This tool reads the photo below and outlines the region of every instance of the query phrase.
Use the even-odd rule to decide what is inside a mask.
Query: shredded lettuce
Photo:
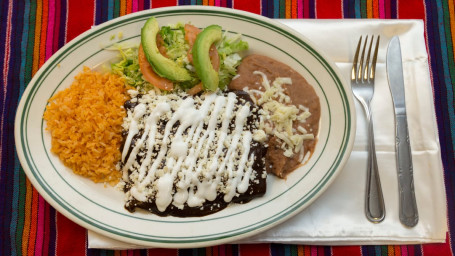
[[[187,55],[189,48],[189,44],[185,40],[185,36],[184,25],[180,23],[172,26],[162,26],[159,33],[163,40],[166,51],[167,56],[179,65],[179,66],[184,67],[189,63]]]
[[[241,59],[242,59],[238,53],[246,50],[250,47],[246,41],[241,40],[241,34],[238,34],[232,38],[228,38],[225,32],[222,40],[217,47],[218,53],[220,57],[219,83],[219,88],[223,90],[226,88],[234,76],[237,75],[237,66],[241,63]]]
[[[145,89],[154,87],[149,83],[143,79],[142,73],[141,73],[138,61],[138,50],[137,46],[133,47],[123,48],[117,45],[116,49],[118,50],[121,57],[121,61],[111,64],[111,70],[113,74],[116,74],[124,78],[127,85],[134,87],[138,89],[142,89],[147,90]]]
[[[242,58],[236,53],[229,55],[221,62],[221,64],[219,72],[219,88],[223,90],[226,88],[234,76],[238,74],[236,69],[237,67],[240,63]]]
[[[198,78],[193,66],[192,66],[187,57],[190,47],[188,43],[185,39],[185,35],[184,24],[178,23],[174,25],[162,26],[159,33],[163,40],[163,44],[166,49],[166,53],[167,57],[171,59],[180,66],[187,69],[191,75],[192,79],[188,81],[183,82],[176,84],[178,86],[183,89],[189,89],[201,81]]]
[[[248,43],[245,41],[241,40],[241,34],[238,34],[233,37],[229,38],[227,37],[226,33],[225,33],[221,42],[217,48],[220,56],[225,57],[234,53],[237,53],[248,49],[249,47]]]

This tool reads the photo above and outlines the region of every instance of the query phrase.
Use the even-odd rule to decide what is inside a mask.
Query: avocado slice
[[[210,60],[209,51],[212,44],[217,42],[222,39],[222,30],[220,26],[216,25],[210,25],[197,35],[196,39],[194,43],[192,51],[193,57],[193,63],[196,70],[197,76],[201,79],[203,86],[205,90],[216,91],[218,87],[219,81],[218,70],[214,69]]]
[[[159,51],[156,42],[156,37],[159,30],[158,23],[154,17],[150,17],[146,22],[141,31],[141,43],[146,57],[148,61],[151,65],[153,69],[159,76],[164,77],[170,80],[182,82],[187,81],[191,79],[191,75],[185,68],[178,66],[175,62],[170,59],[163,56]]]

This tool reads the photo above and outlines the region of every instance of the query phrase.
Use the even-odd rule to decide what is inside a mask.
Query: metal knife
[[[399,38],[396,36],[391,39],[388,46],[386,62],[386,66],[389,85],[394,105],[396,128],[396,149],[397,165],[399,192],[399,216],[401,223],[409,227],[413,227],[417,224],[419,219],[414,190],[413,172],[413,168],[406,113],[404,82],[402,65],[401,50]]]

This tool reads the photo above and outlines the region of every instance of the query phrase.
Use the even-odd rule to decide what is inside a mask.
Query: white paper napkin
[[[278,20],[298,31],[315,43],[330,58],[334,61],[348,80],[355,50],[360,35],[381,35],[376,77],[375,95],[372,103],[376,149],[379,169],[386,207],[386,219],[380,224],[372,224],[365,218],[364,209],[366,174],[367,143],[365,114],[356,101],[357,119],[357,131],[354,148],[347,165],[327,191],[311,205],[298,215],[278,226],[259,234],[236,243],[287,243],[329,245],[408,244],[444,242],[447,230],[445,190],[431,83],[428,62],[428,58],[424,38],[424,26],[421,20]],[[419,222],[415,228],[407,228],[400,223],[398,216],[398,190],[394,140],[394,112],[386,74],[385,58],[389,40],[395,35],[399,36],[401,42],[405,84],[406,101],[413,162],[417,205],[419,212]],[[108,248],[113,249],[142,248],[142,246],[128,244],[88,231],[88,248]]]

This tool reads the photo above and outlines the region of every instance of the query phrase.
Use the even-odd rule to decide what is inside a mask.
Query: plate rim
[[[139,244],[148,245],[155,245],[167,247],[180,247],[188,245],[188,247],[201,246],[205,246],[228,242],[243,238],[260,232],[266,229],[278,224],[295,215],[317,198],[316,194],[322,194],[329,186],[339,173],[346,162],[353,146],[353,136],[355,132],[355,112],[353,112],[353,103],[352,96],[347,93],[347,86],[337,67],[319,50],[306,38],[299,33],[278,22],[252,13],[226,8],[194,6],[181,6],[179,7],[173,7],[159,8],[138,12],[114,19],[99,25],[93,27],[75,38],[54,54],[38,71],[33,77],[29,84],[34,87],[37,81],[45,72],[64,52],[68,50],[76,44],[82,43],[82,41],[89,41],[89,37],[104,29],[113,25],[123,23],[127,20],[136,20],[142,17],[166,13],[168,12],[181,14],[183,13],[188,14],[192,11],[197,12],[217,13],[229,16],[242,16],[248,19],[252,19],[261,24],[271,26],[280,31],[288,35],[295,40],[306,45],[318,56],[320,61],[331,75],[333,81],[337,80],[337,89],[345,94],[345,98],[342,102],[345,109],[344,114],[348,116],[348,120],[345,121],[345,126],[349,126],[345,130],[343,142],[344,147],[341,156],[337,156],[332,164],[336,168],[330,167],[318,183],[323,182],[323,184],[314,187],[308,194],[312,195],[301,203],[302,198],[297,201],[294,205],[279,213],[271,220],[266,221],[257,228],[254,224],[249,230],[235,232],[226,236],[222,235],[215,237],[211,236],[208,240],[202,239],[189,240],[180,238],[168,241],[146,239],[139,241]],[[66,212],[64,215],[84,227],[109,236],[118,239],[119,237],[126,238],[120,234],[112,236],[112,233],[101,229],[73,215],[72,211],[65,208],[63,202],[55,202],[55,199],[50,198],[49,191],[42,187],[35,175],[38,170],[29,170],[30,164],[25,154],[18,145],[23,145],[22,130],[23,116],[18,113],[23,113],[26,103],[32,91],[32,87],[28,85],[22,96],[17,110],[15,124],[15,136],[16,146],[21,164],[28,177],[33,176],[31,180],[33,185],[48,202],[53,202],[53,206],[61,212]],[[121,240],[138,243],[137,236],[136,239],[125,238]],[[28,163],[24,166],[23,162]]]

